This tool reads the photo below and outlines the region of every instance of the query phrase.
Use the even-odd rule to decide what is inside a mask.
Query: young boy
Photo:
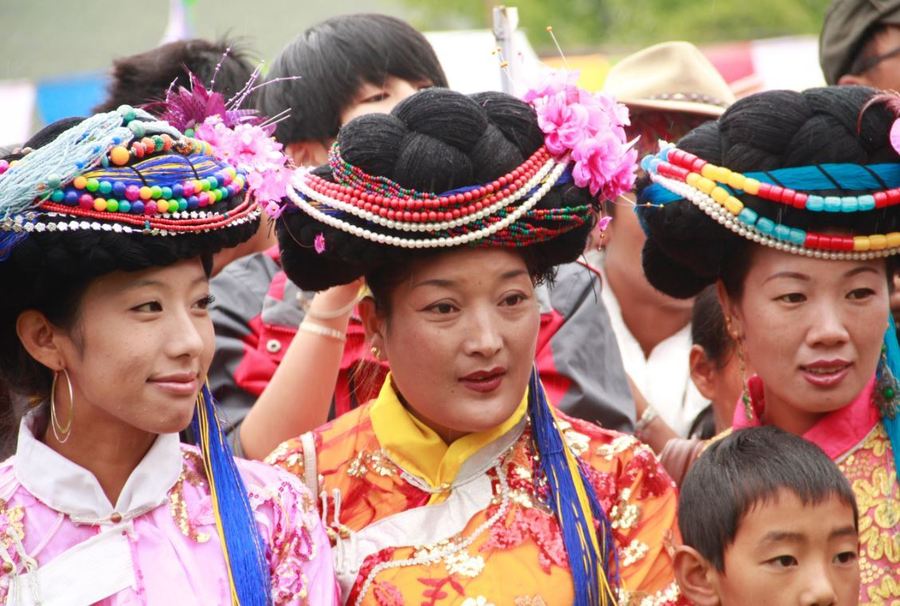
[[[675,560],[676,577],[683,595],[698,606],[763,605],[767,606],[796,605],[852,606],[859,603],[860,573],[857,557],[858,547],[857,507],[851,487],[834,462],[813,443],[770,426],[741,430],[711,445],[686,474],[679,501],[679,525],[684,544],[677,549]]]

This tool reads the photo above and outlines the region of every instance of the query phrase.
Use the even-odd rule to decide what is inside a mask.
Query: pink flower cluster
[[[558,160],[567,157],[573,162],[572,175],[577,187],[587,187],[594,197],[600,192],[605,199],[612,200],[633,188],[636,174],[637,151],[628,143],[624,127],[629,124],[628,109],[608,95],[600,93],[592,94],[576,86],[577,73],[552,72],[537,86],[527,91],[523,97],[536,111],[539,125],[545,135],[545,147]]]
[[[292,171],[288,158],[282,151],[283,146],[274,139],[264,127],[246,123],[238,124],[233,127],[226,126],[220,115],[213,115],[206,118],[195,130],[195,136],[211,144],[218,156],[235,166],[247,170],[248,193],[254,196],[272,218],[278,218],[284,207],[279,203],[286,195]]]

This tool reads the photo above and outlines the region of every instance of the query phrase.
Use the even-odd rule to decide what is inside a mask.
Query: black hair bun
[[[500,92],[487,92],[469,96],[445,89],[432,88],[421,91],[398,104],[390,115],[372,114],[356,118],[341,129],[337,140],[342,159],[372,176],[385,177],[405,188],[440,193],[466,186],[488,183],[522,165],[544,142],[533,108],[520,100]],[[406,262],[415,255],[434,254],[442,249],[412,249],[382,245],[331,227],[294,208],[289,208],[277,222],[282,264],[289,278],[304,289],[319,290],[349,282],[389,264]],[[554,265],[573,260],[581,253],[592,225],[585,224],[554,239],[525,247],[523,251],[535,275],[543,275]],[[554,208],[592,204],[592,198],[586,191],[569,184],[552,189],[539,201],[538,208]],[[324,165],[313,172],[328,180],[333,180],[330,168]],[[324,241],[325,249],[318,253],[316,243]],[[404,237],[414,237],[414,232],[403,232]]]
[[[773,170],[781,168],[833,163],[871,164],[898,161],[897,152],[891,147],[888,135],[895,116],[882,105],[873,106],[860,115],[862,109],[875,93],[872,88],[843,86],[807,90],[801,93],[790,91],[772,91],[756,94],[737,101],[716,122],[709,122],[693,130],[678,142],[678,147],[712,163],[742,173]],[[648,237],[643,251],[643,265],[648,281],[659,290],[672,296],[684,298],[694,296],[705,286],[721,278],[736,256],[745,254],[749,242],[712,219],[691,202],[681,199],[658,207],[638,206],[641,222]],[[896,207],[868,213],[812,213],[744,195],[740,198],[748,207],[776,222],[807,230],[822,231],[835,230],[856,233],[884,233],[898,229],[900,222]],[[646,202],[645,192],[650,183],[645,181],[638,188],[639,202]]]

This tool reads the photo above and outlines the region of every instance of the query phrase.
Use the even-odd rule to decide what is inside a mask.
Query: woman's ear
[[[681,544],[676,549],[674,560],[675,575],[680,591],[689,601],[697,606],[718,606],[721,602],[716,589],[715,578],[715,570],[696,549]]]
[[[701,345],[693,344],[689,352],[689,368],[691,380],[703,397],[710,401],[714,401],[716,397],[716,374],[717,368],[715,363],[709,360]]]
[[[358,307],[363,325],[366,335],[366,341],[371,344],[371,352],[376,359],[386,361],[387,359],[387,353],[385,349],[384,330],[385,322],[384,318],[379,314],[375,301],[371,296],[366,296],[359,302]]]
[[[738,307],[737,302],[732,300],[728,294],[722,281],[720,279],[716,284],[716,291],[720,306],[725,319],[726,327],[730,337],[736,341],[740,340],[743,335],[742,330],[742,315]]]
[[[65,358],[60,347],[61,333],[46,317],[43,313],[32,309],[23,311],[18,317],[16,323],[16,329],[17,335],[25,350],[32,358],[53,371],[59,371],[65,368]]]

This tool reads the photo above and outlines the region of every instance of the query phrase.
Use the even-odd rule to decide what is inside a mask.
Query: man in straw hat
[[[614,219],[606,232],[603,268],[605,283],[602,296],[610,315],[625,367],[637,391],[637,434],[658,450],[674,435],[686,436],[693,420],[705,407],[707,400],[691,382],[688,360],[691,347],[690,324],[692,300],[679,300],[661,294],[646,281],[641,264],[641,252],[645,237],[630,206],[634,204],[632,194],[626,194],[608,209]],[[657,150],[659,140],[674,141],[705,121],[717,118],[735,99],[732,91],[719,73],[697,48],[686,42],[666,42],[645,49],[623,59],[610,70],[604,86],[605,91],[627,105],[631,113],[630,138],[640,137],[637,143],[641,156]]]

